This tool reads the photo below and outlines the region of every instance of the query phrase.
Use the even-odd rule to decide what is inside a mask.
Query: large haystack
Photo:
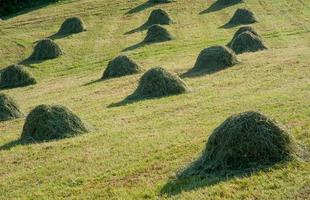
[[[23,115],[23,114],[20,110],[18,105],[15,100],[10,97],[9,96],[2,93],[0,93],[0,121],[5,121],[22,117]]]
[[[24,66],[18,65],[12,65],[8,67],[4,69],[3,69],[0,75],[0,88],[10,88],[21,87],[35,84],[36,82],[35,78],[32,75]]]
[[[201,157],[190,170],[185,175],[200,175],[204,176],[207,174],[222,171],[228,171],[232,170],[247,171],[265,166],[269,166],[278,162],[287,160],[295,155],[298,148],[291,135],[278,124],[276,122],[261,114],[256,112],[247,112],[235,115],[234,115],[225,120],[220,126],[216,128],[209,138],[204,151]]]
[[[86,126],[79,117],[70,110],[63,106],[59,106],[39,105],[30,112],[26,119],[22,132],[21,139],[26,140],[42,141],[46,141],[55,139],[59,139],[73,136],[77,134],[88,132],[88,128]]]

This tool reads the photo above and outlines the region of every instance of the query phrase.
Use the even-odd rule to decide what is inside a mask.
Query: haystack
[[[247,9],[245,9],[241,8],[237,9],[233,16],[228,23],[228,25],[234,25],[247,24],[251,24],[257,22],[257,19],[253,12]]]
[[[0,88],[12,88],[26,86],[31,85],[36,83],[36,81],[34,77],[32,75],[24,66],[18,65],[12,65],[8,67],[4,69],[3,69],[0,75]]]
[[[168,13],[165,11],[161,9],[156,9],[152,11],[146,23],[146,25],[155,25],[153,24],[167,25],[172,23],[172,21]]]
[[[154,43],[168,41],[173,39],[173,38],[170,34],[165,28],[161,26],[156,24],[157,25],[152,25],[149,29],[148,28],[147,35],[144,40],[145,43]]]
[[[69,17],[71,18],[66,19],[61,26],[61,27],[58,32],[58,34],[63,35],[79,33],[85,31],[86,31],[86,27],[82,19],[78,17]]]
[[[156,67],[151,69],[144,74],[141,78],[139,82],[139,84],[135,92],[126,99],[128,100],[139,99],[150,98],[165,97],[163,96],[175,95],[184,93],[189,90],[185,82],[180,78],[178,76],[171,73],[160,67]]]
[[[295,155],[296,155],[297,146],[291,135],[276,122],[261,114],[256,112],[247,112],[235,115],[234,115],[225,120],[220,126],[216,128],[209,138],[204,151],[201,157],[187,175],[201,175],[203,176],[209,173],[213,173],[219,171],[235,170],[244,171],[250,170],[264,166],[269,166],[276,163],[287,160]]]
[[[248,32],[246,31],[250,32],[256,36],[261,38],[261,36],[255,31],[253,27],[249,26],[243,26],[239,28],[235,33],[233,37],[230,42],[225,46],[227,46],[231,48],[232,41],[236,38],[237,38],[237,36],[244,32]]]
[[[59,139],[73,136],[77,134],[88,132],[88,128],[86,126],[79,117],[66,107],[62,106],[39,105],[30,112],[26,119],[22,132],[21,139],[39,141],[46,141],[55,139]]]
[[[200,71],[200,70],[208,72],[215,72],[232,66],[238,63],[237,57],[236,56],[234,52],[228,48],[224,46],[212,46],[201,51],[201,52],[198,57],[194,66],[193,70],[196,70]]]
[[[138,64],[131,59],[124,55],[120,55],[122,56],[119,56],[109,62],[107,67],[103,74],[102,79],[106,79],[111,78],[124,76],[133,74],[137,73],[141,71],[141,69]]]
[[[261,38],[257,36],[252,33],[247,31],[247,32],[242,33],[236,37],[233,41],[231,45],[231,49],[237,54],[240,54],[246,52],[254,52],[263,50],[267,49],[267,48]]]
[[[55,42],[50,39],[43,39],[38,42],[34,48],[34,50],[31,56],[30,57],[31,60],[40,60],[51,59],[56,58],[62,55],[62,52],[60,48]]]
[[[9,96],[2,93],[0,93],[0,121],[5,121],[22,117],[23,115],[23,114],[20,110],[18,105],[15,100],[10,97]]]

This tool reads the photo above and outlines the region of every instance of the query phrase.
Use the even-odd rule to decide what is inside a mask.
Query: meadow
[[[172,3],[149,6],[144,0],[65,0],[58,3],[3,19],[0,23],[0,69],[23,60],[31,54],[35,42],[54,34],[66,17],[75,16],[82,17],[87,27],[86,32],[54,40],[60,46],[64,53],[60,58],[32,63],[27,68],[32,72],[38,81],[37,85],[0,91],[15,98],[26,114],[39,104],[58,104],[68,106],[93,128],[90,133],[62,140],[26,145],[15,145],[14,141],[19,139],[25,118],[0,123],[0,199],[310,199],[310,162],[306,159],[295,160],[284,165],[277,165],[269,169],[257,172],[245,177],[237,177],[226,180],[215,176],[204,179],[197,179],[182,181],[175,180],[175,174],[186,167],[200,155],[209,136],[216,127],[232,114],[252,110],[261,112],[275,119],[286,127],[296,140],[309,148],[310,142],[310,0],[251,0],[212,13],[200,13],[209,7],[213,1],[193,0],[178,0]],[[229,42],[238,27],[226,29],[220,27],[228,21],[236,9],[241,7],[250,9],[257,15],[259,22],[252,25],[262,36],[269,50],[238,55],[239,64],[213,74],[183,78],[192,90],[185,94],[141,101],[118,107],[109,107],[110,104],[121,101],[134,91],[142,73],[120,78],[98,81],[109,61],[120,54],[128,55],[140,64],[145,71],[156,66],[160,66],[179,75],[192,68],[200,51],[205,48],[217,44],[224,45]],[[166,27],[176,39],[168,42],[148,45],[128,51],[123,50],[142,41],[146,31],[129,34],[125,33],[138,27],[146,21],[149,14],[154,8],[161,8],[167,11],[173,19],[175,23]]]

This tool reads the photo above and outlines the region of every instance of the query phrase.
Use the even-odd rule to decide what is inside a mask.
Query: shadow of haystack
[[[52,40],[55,40],[65,38],[74,34],[64,34],[56,33],[54,34],[53,34],[47,37],[48,38]]]
[[[38,143],[33,140],[29,140],[17,139],[18,140],[14,140],[5,144],[1,146],[0,147],[0,151],[10,150],[11,149],[15,147],[15,146],[22,145],[28,145],[36,143]]]
[[[150,25],[147,23],[145,23],[140,26],[129,31],[123,34],[125,35],[134,34],[132,33],[140,32],[144,31],[148,29]]]
[[[271,170],[271,168],[279,168],[286,163],[279,163],[275,166],[276,165],[270,165],[258,166],[254,168],[244,169],[246,170],[240,170],[220,171],[212,173],[201,175],[196,175],[194,176],[190,175],[192,171],[196,170],[199,165],[200,160],[198,159],[192,163],[186,168],[184,170],[177,174],[175,178],[170,180],[164,185],[160,191],[161,195],[173,196],[178,194],[184,191],[189,191],[196,190],[200,188],[208,187],[237,178],[246,178],[251,176],[259,171],[267,172]]]
[[[144,46],[148,44],[143,41],[141,42],[140,42],[131,46],[128,47],[122,50],[122,52],[134,50],[136,49]]]
[[[213,70],[203,69],[198,69],[192,68],[180,75],[181,78],[192,78],[206,75],[210,75],[226,69],[228,68],[221,68],[223,69],[218,68]]]
[[[155,5],[157,5],[148,1],[144,3],[133,8],[127,12],[125,13],[127,14],[131,14],[143,11],[144,10],[154,6]]]
[[[217,1],[213,3],[210,7],[205,10],[202,11],[198,14],[205,14],[218,11],[234,5],[241,3],[243,3],[243,1],[238,2],[236,1],[231,3],[225,4],[224,4],[219,1]]]

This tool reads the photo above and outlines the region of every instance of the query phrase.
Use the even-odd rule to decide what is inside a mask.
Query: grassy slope
[[[93,133],[60,141],[24,146],[12,146],[12,148],[0,151],[0,199],[18,198],[23,199],[75,198],[92,199],[96,197],[120,199],[155,198],[169,198],[167,194],[160,195],[161,190],[175,174],[198,156],[212,130],[231,114],[248,110],[260,111],[282,122],[300,142],[310,146],[310,69],[310,2],[305,0],[248,0],[246,4],[235,6],[217,12],[201,15],[197,14],[208,7],[211,1],[195,0],[196,1],[179,0],[175,3],[157,6],[164,8],[170,13],[177,23],[167,28],[177,37],[175,41],[143,47],[126,53],[143,65],[145,69],[159,65],[177,73],[181,73],[192,67],[200,50],[214,44],[224,44],[229,41],[235,29],[219,29],[229,18],[237,7],[251,8],[259,17],[260,23],[254,25],[258,32],[262,34],[271,50],[252,54],[244,54],[239,57],[242,63],[232,68],[212,75],[185,79],[193,91],[189,94],[139,102],[122,107],[106,108],[109,104],[120,101],[133,91],[140,76],[136,75],[92,84],[87,84],[99,78],[108,61],[119,54],[121,50],[142,40],[146,32],[129,35],[122,34],[141,25],[145,20],[152,8],[148,8],[135,14],[125,15],[128,10],[143,3],[145,0],[77,0],[70,3],[51,5],[41,9],[0,22],[0,66],[5,66],[23,59],[31,53],[33,42],[54,33],[66,17],[76,15],[82,16],[88,27],[88,32],[57,40],[66,54],[61,58],[31,65],[30,69],[39,80],[39,84],[29,87],[3,91],[17,99],[26,113],[39,104],[63,104],[71,108],[94,127]],[[204,198],[215,199],[269,199],[306,198],[310,193],[310,163],[296,161],[280,168],[276,168],[241,179],[237,178],[212,184],[211,180],[169,184],[167,188],[173,187],[175,193],[171,198],[198,199]],[[0,123],[0,146],[19,139],[24,119]]]

